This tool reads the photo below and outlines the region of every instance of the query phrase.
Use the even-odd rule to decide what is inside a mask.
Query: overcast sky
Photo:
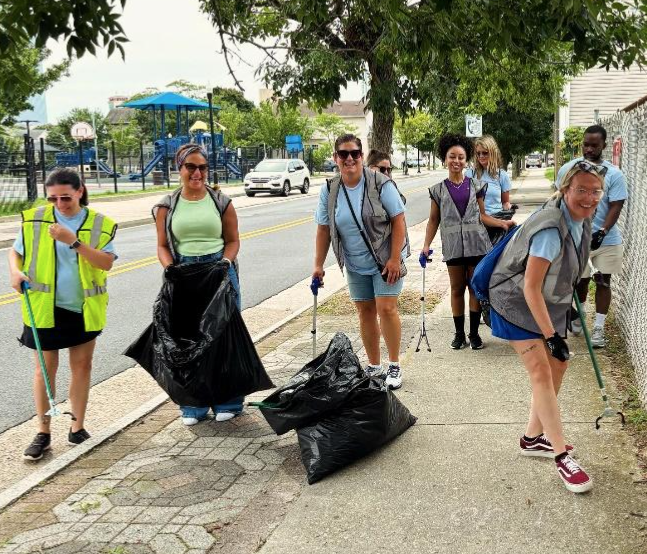
[[[108,109],[108,97],[114,95],[131,95],[151,86],[161,90],[172,81],[180,79],[210,86],[234,87],[234,82],[228,72],[222,55],[218,53],[220,41],[209,19],[199,9],[198,0],[127,0],[121,21],[129,41],[126,45],[126,61],[122,60],[117,52],[108,60],[103,52],[96,57],[87,54],[81,59],[73,62],[69,74],[47,91],[46,96],[49,122],[52,123],[75,107],[97,108],[106,113]],[[238,79],[242,81],[247,99],[258,102],[258,92],[263,84],[254,78],[254,71],[262,57],[252,46],[243,51],[245,57],[254,67],[239,63],[235,68]],[[52,42],[48,45],[52,52],[51,61],[56,62],[66,57],[63,44]],[[342,95],[342,99],[358,99],[361,95],[360,88],[356,86]]]

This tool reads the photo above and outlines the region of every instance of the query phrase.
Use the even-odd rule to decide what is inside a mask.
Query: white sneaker
[[[182,417],[182,423],[186,426],[191,426],[195,425],[200,422],[197,418],[191,417]]]
[[[582,326],[581,321],[579,317],[571,321],[571,329],[572,333],[574,336],[578,336],[582,333],[583,329]]]
[[[604,331],[603,327],[595,327],[591,336],[591,343],[594,348],[604,348],[606,345]]]
[[[399,365],[389,365],[385,382],[386,386],[393,390],[398,389],[402,386],[402,371]]]
[[[365,368],[365,373],[370,377],[383,377],[384,375],[384,371],[382,366],[374,367],[369,364]]]
[[[232,419],[238,415],[240,415],[237,413],[224,411],[226,412],[220,412],[215,415],[215,420],[218,422],[224,422]]]

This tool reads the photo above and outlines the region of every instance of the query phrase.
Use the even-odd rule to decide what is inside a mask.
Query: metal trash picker
[[[431,352],[430,346],[426,330],[425,313],[425,298],[426,276],[426,269],[427,263],[432,261],[431,255],[433,254],[433,249],[429,249],[428,254],[421,253],[419,257],[419,262],[422,268],[422,286],[421,305],[422,303],[421,312],[421,319],[420,334],[415,352],[419,352],[422,339],[424,338],[427,345],[427,351]]]
[[[313,320],[311,333],[312,335],[312,354],[313,360],[316,356],[317,336],[317,317],[318,295],[318,290],[323,286],[319,278],[315,277],[310,284],[310,288],[312,292],[313,296]]]

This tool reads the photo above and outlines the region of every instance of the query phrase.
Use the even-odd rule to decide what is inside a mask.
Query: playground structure
[[[97,156],[96,149],[94,147],[71,153],[63,152],[55,153],[55,164],[50,164],[47,170],[51,170],[55,167],[77,167],[81,165],[88,166],[95,166],[96,171],[100,171],[105,173],[110,177],[121,177],[121,174],[117,173]]]

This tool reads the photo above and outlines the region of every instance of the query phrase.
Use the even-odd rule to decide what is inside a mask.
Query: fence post
[[[144,163],[144,158],[143,141],[140,141],[140,160],[141,174],[142,186],[142,190],[145,190],[145,184]]]
[[[112,139],[111,144],[112,161],[113,173],[114,189],[114,193],[118,193],[117,167],[116,162],[116,158],[115,143]]]
[[[79,162],[81,178],[84,183],[84,177],[83,156],[83,141],[79,139],[78,143],[79,149]]]
[[[224,136],[223,139],[223,147],[224,159],[225,179],[225,183],[228,184],[229,180],[228,161],[227,148],[224,142]]]
[[[25,151],[25,161],[26,177],[27,195],[30,202],[35,202],[38,196],[38,191],[35,166],[34,145],[33,139],[29,135],[25,135],[24,143]]]
[[[42,137],[39,139],[40,145],[40,162],[44,191],[45,189],[46,174],[45,155],[44,140]],[[45,195],[46,197],[46,192]]]

